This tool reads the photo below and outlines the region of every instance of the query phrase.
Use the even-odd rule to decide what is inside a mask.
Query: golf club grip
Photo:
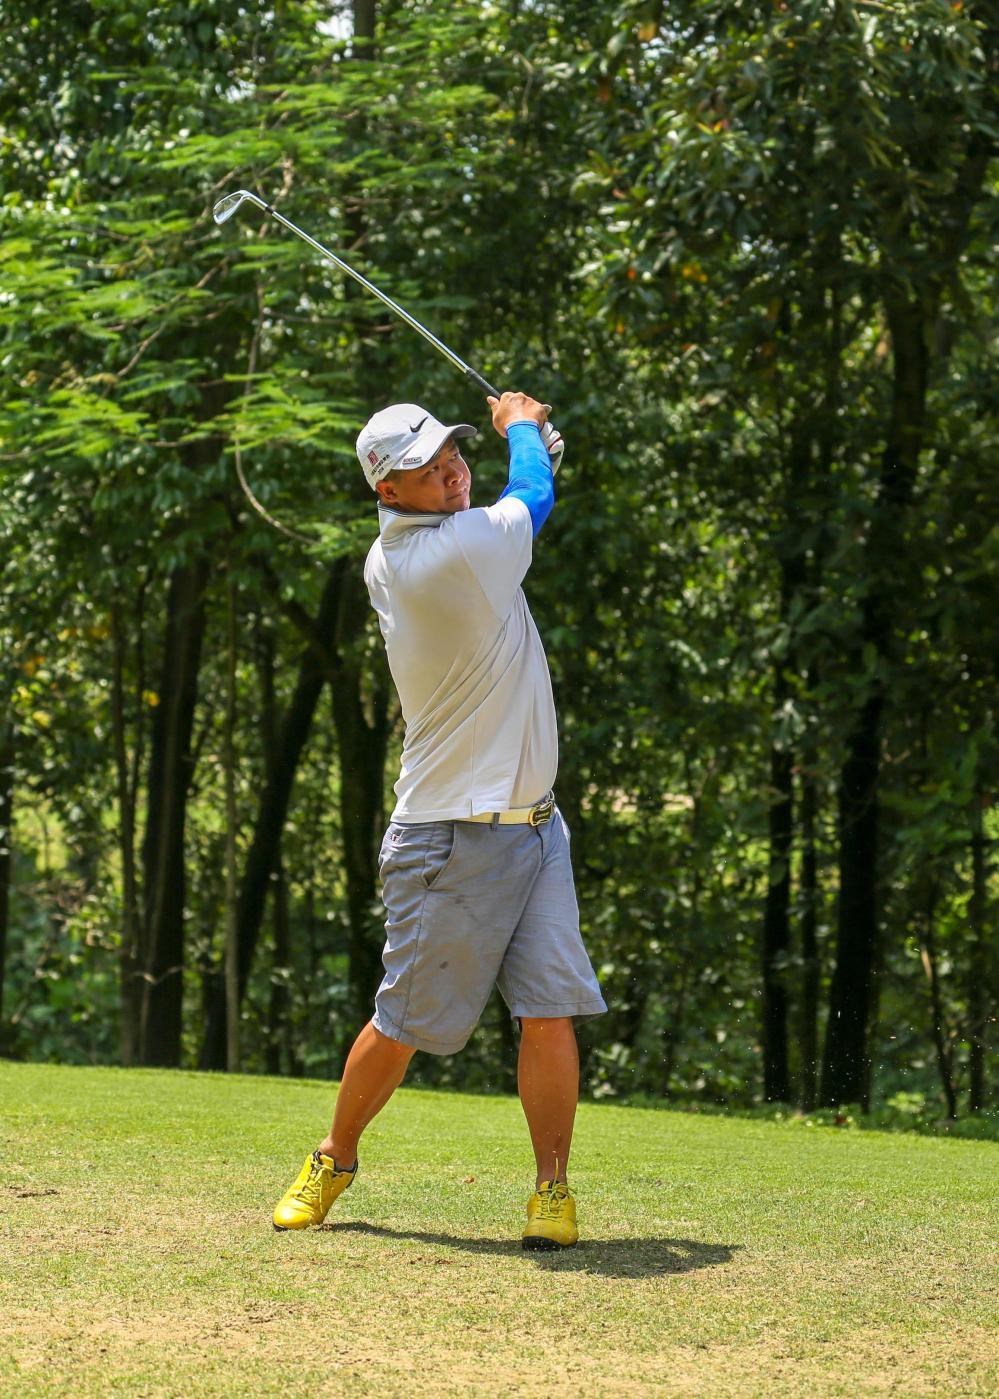
[[[466,370],[466,374],[470,381],[486,395],[499,398],[501,395],[500,391],[494,387],[473,369],[469,366]]]
[[[467,377],[488,396],[499,398],[502,394],[471,367],[467,367],[465,371]],[[547,450],[551,451],[552,441],[561,442],[561,436],[549,420],[542,429],[542,440]],[[564,447],[560,447],[553,455],[554,466],[552,471],[557,471]]]

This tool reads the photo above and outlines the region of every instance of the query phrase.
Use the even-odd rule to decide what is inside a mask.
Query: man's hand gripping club
[[[519,392],[504,392],[499,398],[488,396],[487,401],[492,413],[492,421],[495,429],[503,438],[507,436],[507,427],[512,423],[526,420],[536,422],[541,432],[542,440],[551,458],[553,476],[558,471],[564,450],[564,440],[560,432],[547,419],[552,406],[543,404],[527,395]]]

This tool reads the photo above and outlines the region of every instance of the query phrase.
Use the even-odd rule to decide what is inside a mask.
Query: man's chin
[[[470,508],[470,497],[468,493],[463,493],[447,501],[444,508],[446,513],[458,513]]]

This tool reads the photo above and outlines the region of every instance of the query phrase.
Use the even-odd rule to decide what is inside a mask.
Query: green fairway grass
[[[0,1064],[0,1395],[6,1396],[129,1396],[412,1395],[761,1396],[930,1396],[992,1398],[999,1392],[999,1145],[592,1105],[580,1107],[571,1175],[580,1213],[581,1245],[555,1257],[522,1252],[519,1232],[534,1173],[526,1130],[517,1100],[403,1089],[365,1135],[357,1179],[319,1230],[275,1234],[269,1212],[328,1125],[334,1088],[313,1081],[5,1064]]]

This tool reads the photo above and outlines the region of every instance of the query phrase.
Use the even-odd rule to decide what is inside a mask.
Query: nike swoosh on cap
[[[414,433],[418,432],[426,421],[429,415],[425,415],[425,417],[418,422],[415,426],[411,425],[409,430]]]

